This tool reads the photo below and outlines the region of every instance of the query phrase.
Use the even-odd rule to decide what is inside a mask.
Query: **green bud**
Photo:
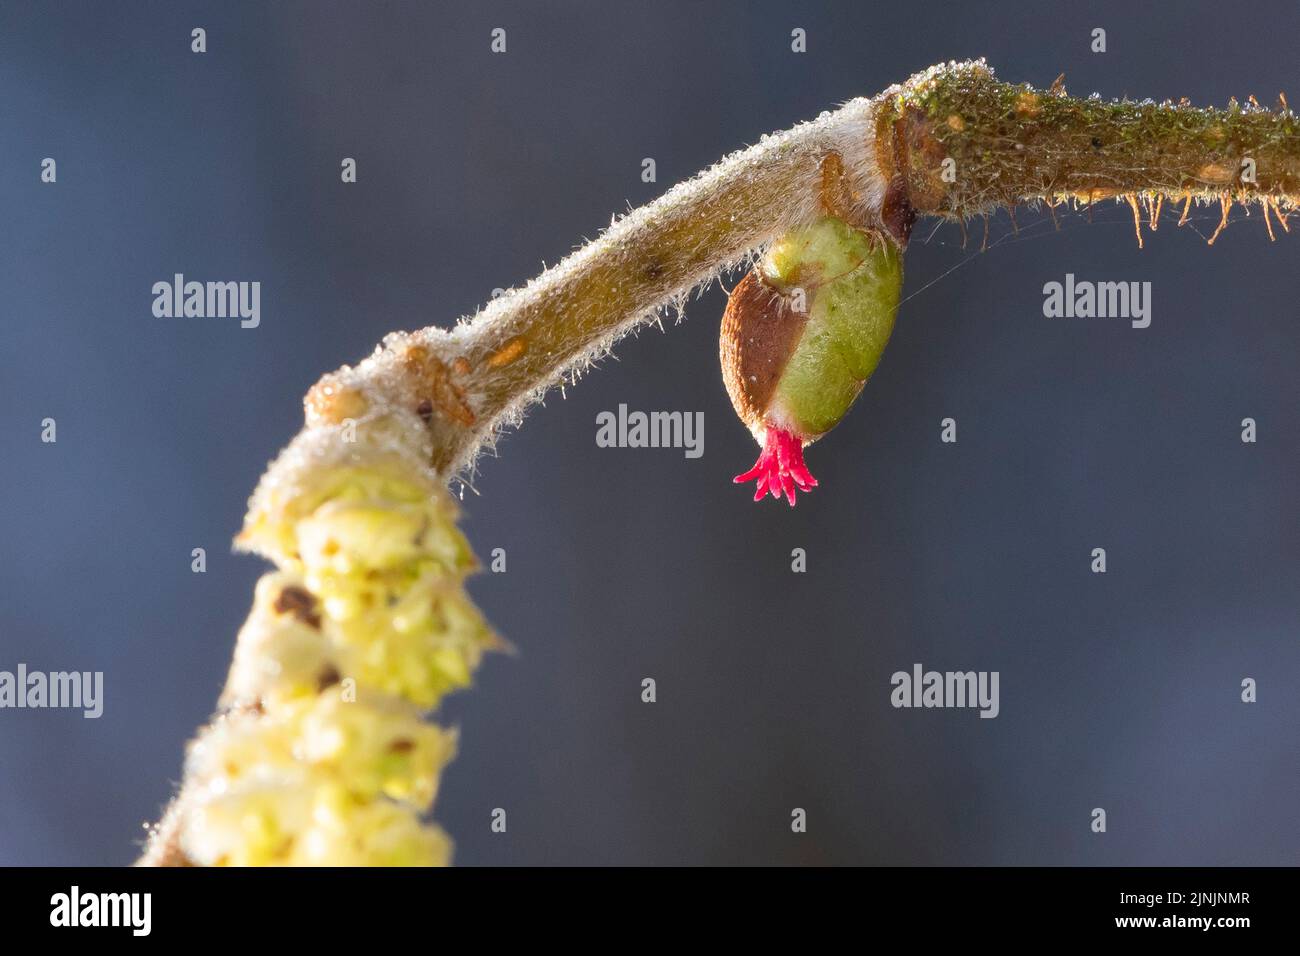
[[[802,448],[834,427],[842,419],[877,366],[892,331],[902,289],[902,255],[896,243],[884,234],[859,230],[837,218],[828,216],[777,239],[754,270],[733,290],[722,326],[720,351],[726,385],[738,415],[765,448],[757,465],[736,481],[759,479],[758,499],[769,491],[778,497],[783,491],[793,504],[795,485],[806,491],[817,484],[803,464]]]

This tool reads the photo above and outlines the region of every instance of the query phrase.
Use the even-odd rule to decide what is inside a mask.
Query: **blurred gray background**
[[[731,485],[758,451],[731,411],[716,365],[720,290],[691,302],[681,327],[644,332],[563,399],[557,393],[481,467],[464,525],[480,556],[505,547],[509,572],[475,578],[472,593],[521,654],[493,658],[442,713],[463,732],[433,817],[457,839],[459,864],[1285,864],[1299,862],[1297,717],[1300,544],[1297,509],[1300,235],[1269,243],[1258,212],[1207,248],[1217,209],[1135,243],[1127,206],[1083,216],[995,218],[988,253],[962,252],[958,229],[919,224],[907,260],[906,301],[883,365],[844,424],[808,453],[821,487],[791,510]],[[59,711],[0,711],[0,864],[127,864],[178,776],[184,743],[211,711],[262,563],[228,550],[261,469],[300,425],[300,395],[325,371],[362,357],[388,330],[448,323],[596,234],[614,212],[643,203],[738,146],[942,60],[985,55],[1003,78],[1046,86],[1063,71],[1070,93],[1213,102],[1300,92],[1294,3],[1255,3],[1234,22],[1220,3],[665,3],[29,4],[0,6],[0,482],[0,668],[104,670],[106,710],[98,721]],[[173,275],[262,282],[262,324],[153,318],[150,286]],[[891,709],[889,675],[913,665],[1001,672],[1001,712]],[[1042,286],[1064,277],[1153,282],[1153,324],[1042,318]],[[705,412],[705,454],[595,447],[595,415],[618,407]],[[939,443],[939,420],[958,420],[958,444]],[[1090,550],[1107,548],[1109,573],[1090,574]],[[491,808],[508,809],[508,834],[489,832]],[[342,157],[358,159],[359,183],[340,183]],[[1239,702],[1242,678],[1259,680],[1259,703]],[[58,184],[38,182],[45,156],[58,159]],[[190,573],[190,550],[207,547],[208,573]],[[808,833],[790,833],[791,807],[808,810]],[[1244,416],[1258,419],[1258,444],[1238,440]],[[1091,808],[1107,808],[1108,833],[1090,833]],[[658,704],[639,702],[644,676],[658,680]],[[189,52],[194,26],[208,30],[208,53]],[[39,441],[44,417],[58,419],[58,444]],[[508,29],[508,53],[488,51],[496,26]],[[793,547],[807,549],[808,573],[790,573]],[[640,181],[642,158],[657,159],[658,184]],[[1108,30],[1107,53],[1089,51],[1092,28]],[[792,28],[807,30],[808,53],[790,52]]]

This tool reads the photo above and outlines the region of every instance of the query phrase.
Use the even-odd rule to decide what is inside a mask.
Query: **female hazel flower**
[[[724,380],[735,411],[763,448],[754,468],[733,479],[738,483],[757,479],[756,502],[768,494],[795,504],[797,489],[806,493],[818,484],[804,464],[803,448],[832,429],[843,418],[879,362],[893,327],[902,285],[902,257],[896,241],[881,233],[862,231],[831,215],[779,238],[731,293],[721,326],[720,355]]]

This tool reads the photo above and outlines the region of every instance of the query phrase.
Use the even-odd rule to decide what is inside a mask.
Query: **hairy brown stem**
[[[326,377],[309,396],[309,412],[331,423],[378,405],[412,408],[426,418],[438,470],[446,476],[462,472],[502,423],[516,423],[523,408],[546,390],[581,370],[618,338],[788,229],[828,210],[864,228],[883,229],[904,242],[913,217],[928,214],[957,220],[1024,202],[1085,201],[1126,196],[1133,206],[1171,200],[1225,202],[1259,202],[1282,218],[1300,197],[1300,139],[1295,114],[1235,105],[1221,111],[1176,105],[1070,98],[1059,83],[1045,91],[998,81],[981,61],[935,67],[869,100],[862,99],[738,153],[611,225],[607,232],[522,288],[509,293],[448,334],[436,329],[392,337],[374,358]],[[405,375],[382,374],[393,364],[407,369]]]
[[[881,163],[893,174],[902,171],[913,207],[920,213],[957,218],[1030,200],[1094,200],[1117,197],[1186,197],[1219,201],[1225,194],[1240,201],[1293,203],[1300,194],[1300,125],[1288,108],[1274,113],[1252,104],[1243,107],[1233,102],[1228,110],[1197,109],[1185,104],[1116,102],[1068,97],[1059,83],[1047,92],[999,82],[986,69],[970,67],[916,79],[882,103],[877,123],[889,130],[889,137],[879,136]]]

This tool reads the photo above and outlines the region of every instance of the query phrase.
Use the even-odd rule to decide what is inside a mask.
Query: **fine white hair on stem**
[[[408,435],[394,432],[392,441],[423,460],[436,480],[469,479],[477,455],[551,388],[574,380],[627,332],[682,305],[690,293],[751,258],[777,236],[826,213],[905,243],[912,219],[919,213],[960,221],[1022,202],[1075,203],[1125,199],[1135,211],[1158,200],[1219,201],[1226,212],[1234,202],[1262,204],[1286,226],[1284,207],[1293,209],[1300,189],[1300,138],[1290,109],[1200,110],[1183,104],[1069,99],[1059,81],[1046,91],[999,82],[981,59],[932,67],[873,97],[854,99],[816,119],[767,136],[612,223],[602,234],[519,289],[510,290],[449,330],[436,327],[390,334],[369,358],[325,376],[308,396],[307,428],[270,468],[252,502],[254,511],[273,487],[322,456],[344,455],[329,430],[351,419],[358,426],[396,414],[421,419]],[[1247,151],[1259,161],[1259,179],[1246,183],[1236,176],[1236,155]]]
[[[327,376],[317,388],[333,395],[354,394],[364,398],[358,422],[397,412],[408,417],[416,406],[409,357],[415,349],[459,414],[447,415],[441,405],[405,437],[393,430],[394,446],[410,442],[404,453],[420,457],[441,480],[468,475],[480,450],[492,447],[502,426],[518,425],[526,408],[553,387],[572,380],[607,353],[620,337],[667,312],[681,312],[690,293],[716,279],[727,269],[746,262],[775,237],[820,215],[822,163],[830,153],[839,157],[855,221],[874,224],[886,186],[875,161],[874,106],[878,99],[856,98],[833,110],[732,154],[690,180],[675,186],[657,200],[614,220],[601,235],[522,287],[508,291],[449,330],[435,327],[389,335],[369,358]],[[350,454],[334,433],[343,420],[338,416],[309,417],[308,426],[270,468],[251,504],[256,512],[274,488],[300,471]]]

